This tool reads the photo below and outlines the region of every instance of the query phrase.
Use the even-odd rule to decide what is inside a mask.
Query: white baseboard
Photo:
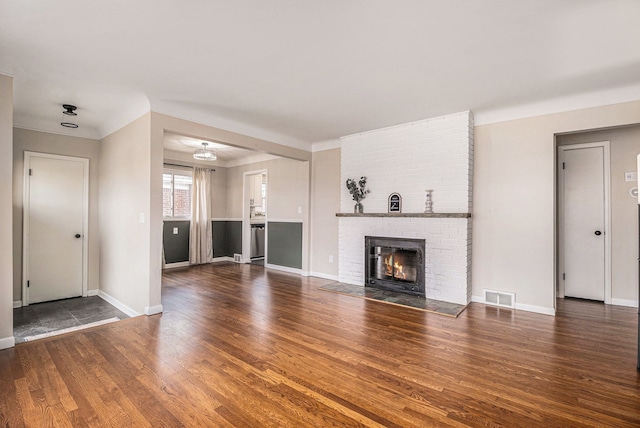
[[[18,301],[13,301],[13,309],[22,307],[22,301],[20,300],[16,300]]]
[[[149,316],[152,315],[158,314],[163,312],[163,305],[159,304],[161,305],[157,305],[149,307],[145,307],[145,314]]]
[[[87,295],[88,297],[93,296],[97,296],[99,294],[99,290],[95,289],[91,290],[89,290],[87,291]]]
[[[338,281],[338,276],[336,275],[331,275],[318,272],[310,272],[309,275],[315,277],[321,278],[334,281]]]
[[[6,349],[11,348],[15,346],[15,338],[12,336],[4,338],[0,338],[0,349]]]
[[[618,299],[611,298],[611,304],[614,305],[630,307],[638,307],[638,301],[634,300]]]
[[[213,258],[211,262],[213,263],[224,262],[228,261],[232,262],[234,261],[233,257],[225,256],[221,257],[217,257]]]
[[[108,294],[101,290],[98,292],[98,296],[126,314],[130,317],[140,316],[141,314],[134,310]]]
[[[166,264],[164,265],[163,269],[170,269],[175,268],[186,267],[190,266],[190,262],[188,261],[184,261],[186,262],[181,262]]]
[[[266,264],[265,262],[265,268],[296,274],[301,275],[303,275],[303,271],[300,269],[283,266],[271,264]]]
[[[542,314],[547,315],[555,316],[555,309],[551,308],[537,306],[518,303],[516,301],[515,308],[516,310],[520,310]],[[473,296],[472,294],[471,301],[477,303],[485,304],[482,296]],[[488,305],[487,306],[496,307],[498,306]]]
[[[520,310],[537,313],[546,315],[555,316],[555,309],[553,308],[542,307],[533,305],[529,305],[516,303],[515,308],[515,309]]]

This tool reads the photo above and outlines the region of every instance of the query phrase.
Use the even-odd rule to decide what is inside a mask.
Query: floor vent
[[[237,253],[234,253],[234,262],[238,263],[242,263],[242,255]]]
[[[515,293],[503,292],[491,290],[483,289],[484,293],[484,303],[501,307],[515,308]]]

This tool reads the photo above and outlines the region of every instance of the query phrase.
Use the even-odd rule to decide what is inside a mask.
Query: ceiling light
[[[213,161],[217,159],[217,157],[214,151],[208,150],[207,147],[208,143],[204,142],[202,142],[203,147],[202,149],[198,149],[194,152],[193,157],[198,160],[209,161]]]
[[[68,104],[64,104],[61,106],[67,111],[63,111],[63,114],[71,116],[77,116],[77,112],[76,114],[75,111],[77,108],[78,107]]]
[[[77,108],[76,106],[68,104],[63,104],[62,106],[65,110],[66,111],[62,111],[63,115],[72,116],[77,116],[77,112],[76,114],[75,111]],[[79,127],[77,124],[70,122],[65,121],[64,116],[60,125],[69,128],[74,128],[74,129]]]

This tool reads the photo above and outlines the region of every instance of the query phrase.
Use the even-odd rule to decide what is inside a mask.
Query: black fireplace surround
[[[425,297],[425,239],[419,239],[380,237],[365,236],[365,286],[390,290]]]

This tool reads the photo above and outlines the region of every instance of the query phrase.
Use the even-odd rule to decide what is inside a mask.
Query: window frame
[[[169,168],[165,167],[163,170],[163,193],[164,191],[164,174],[171,174],[172,178],[171,183],[171,203],[172,215],[175,211],[175,200],[174,196],[175,188],[175,175],[190,177],[192,181],[190,186],[193,186],[193,170],[187,167],[185,169]],[[192,193],[190,196],[190,201],[189,216],[165,216],[164,211],[164,202],[163,205],[163,221],[190,221],[192,216]]]

